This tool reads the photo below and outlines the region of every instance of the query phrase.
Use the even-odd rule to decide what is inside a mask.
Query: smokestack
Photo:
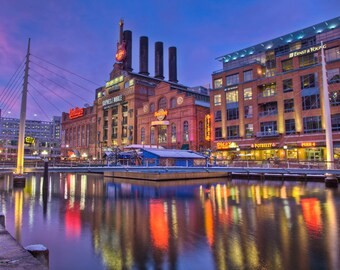
[[[177,56],[176,47],[169,47],[169,63],[168,61],[169,67],[169,81],[172,82],[176,83],[178,82],[177,77]]]
[[[133,70],[132,67],[132,32],[129,30],[125,30],[123,33],[123,38],[126,44],[126,54],[127,52],[126,58],[124,62],[124,66],[123,69],[127,71],[131,71]]]
[[[149,75],[148,68],[148,37],[144,36],[140,37],[140,46],[139,65],[140,69],[139,74],[140,74],[148,76]]]
[[[161,79],[162,80],[164,79],[163,70],[163,42],[156,42],[155,45],[155,78]]]

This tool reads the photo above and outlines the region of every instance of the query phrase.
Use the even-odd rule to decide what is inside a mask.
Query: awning
[[[189,150],[189,144],[182,144],[181,150]]]

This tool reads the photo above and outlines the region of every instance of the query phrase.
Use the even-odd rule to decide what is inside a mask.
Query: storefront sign
[[[84,108],[80,108],[76,107],[77,108],[70,109],[69,114],[69,119],[73,119],[78,118],[84,115]]]
[[[151,126],[165,125],[169,125],[169,121],[152,121],[151,124]]]
[[[210,141],[211,139],[211,118],[210,114],[207,114],[205,117],[205,139],[206,141]]]
[[[322,46],[316,46],[314,47],[313,47],[299,51],[290,53],[289,55],[289,59],[290,58],[298,56],[303,55],[310,53],[316,52],[320,50]],[[323,46],[324,50],[326,48],[326,44],[324,44]]]
[[[238,88],[238,86],[230,86],[232,87],[227,87],[226,86],[225,91],[230,91],[239,89]]]
[[[316,145],[316,143],[314,142],[302,142],[301,145],[301,147],[315,147]]]
[[[156,112],[154,112],[154,116],[160,121],[164,120],[168,113],[168,111],[163,109],[161,109]]]
[[[238,145],[234,142],[217,142],[216,146],[217,150],[230,149],[234,149],[238,148]]]
[[[31,137],[25,137],[25,143],[27,144],[31,144],[29,145],[35,144],[35,138]]]
[[[251,147],[254,148],[271,148],[276,146],[276,144],[274,143],[262,143],[258,144],[252,144]]]
[[[117,77],[114,79],[108,82],[106,82],[106,86],[107,88],[119,83],[123,81],[124,80],[124,76],[122,75],[118,77]]]
[[[108,106],[113,105],[115,104],[123,101],[124,99],[123,95],[118,95],[120,96],[113,97],[105,100],[104,99],[102,103],[103,107],[110,107]]]

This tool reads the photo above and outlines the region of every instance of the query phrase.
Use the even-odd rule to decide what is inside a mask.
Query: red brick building
[[[339,157],[340,153],[340,78],[339,74],[340,62],[340,32],[339,17],[331,20],[273,39],[251,47],[227,54],[218,58],[223,66],[222,70],[214,72],[212,76],[213,86],[211,94],[212,136],[212,147],[216,156],[222,160],[233,159],[236,155],[246,159],[262,160],[273,157],[292,160],[311,160],[320,161],[326,158],[325,143],[325,125],[323,107],[323,79],[328,81],[335,157]],[[323,78],[321,60],[321,42],[323,41],[328,78]]]
[[[209,113],[209,97],[206,88],[192,89],[178,85],[162,82],[156,86],[154,96],[150,96],[147,101],[143,103],[143,107],[138,109],[137,113],[138,117],[137,124],[137,143],[147,145],[155,145],[170,149],[188,149],[198,151],[202,151],[210,148],[210,139],[206,140],[205,120]]]
[[[84,108],[78,108],[70,109],[69,113],[62,112],[62,121],[61,156],[65,158],[81,158],[85,159],[90,158],[96,158],[96,141],[95,141],[97,129],[96,123],[97,118],[95,108],[92,106]]]

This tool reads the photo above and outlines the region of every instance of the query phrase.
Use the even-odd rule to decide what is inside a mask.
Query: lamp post
[[[285,157],[287,164],[287,168],[289,168],[288,153],[287,148],[288,150],[288,146],[286,145],[284,145],[283,148],[285,152]]]

